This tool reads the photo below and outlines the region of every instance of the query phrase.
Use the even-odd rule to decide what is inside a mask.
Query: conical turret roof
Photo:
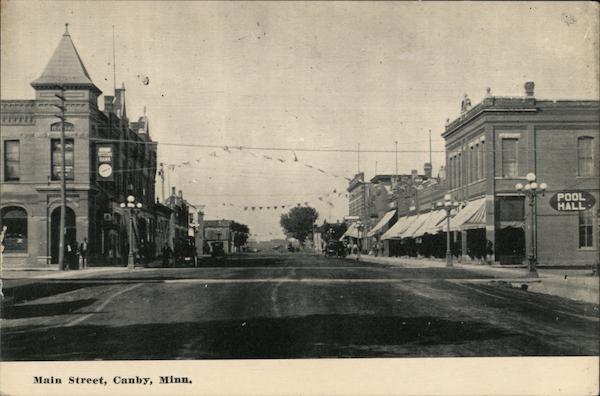
[[[63,85],[81,85],[93,87],[96,90],[100,91],[93,83],[72,41],[68,30],[66,30],[46,67],[41,76],[31,83],[32,86]]]

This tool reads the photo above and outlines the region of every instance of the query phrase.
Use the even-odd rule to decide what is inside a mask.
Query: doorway
[[[50,237],[51,241],[51,263],[56,264],[58,263],[59,255],[60,222],[61,207],[60,207],[53,210],[51,214],[51,233]],[[65,237],[65,243],[73,243],[77,240],[76,231],[76,219],[74,211],[70,208],[66,207],[65,226],[66,230]]]

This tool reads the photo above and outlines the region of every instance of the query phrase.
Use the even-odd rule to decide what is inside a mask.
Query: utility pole
[[[358,143],[357,152],[357,173],[360,173],[360,143]]]
[[[398,141],[395,141],[395,175],[397,178],[398,172]]]
[[[162,162],[161,161],[160,166],[159,174],[161,178],[161,200],[164,205],[165,200],[164,177],[164,166]]]
[[[65,151],[65,115],[66,111],[65,102],[65,88],[61,86],[58,87],[62,94],[54,94],[60,101],[59,105],[56,104],[52,105],[61,110],[61,114],[55,116],[61,120],[61,133],[60,137],[61,155],[60,187],[61,197],[60,224],[59,247],[59,270],[64,270],[65,236],[66,231],[65,227],[66,219],[66,181],[65,172],[66,168],[65,163],[66,158]]]
[[[429,162],[433,169],[432,158],[432,151],[431,134],[431,129],[429,129]]]

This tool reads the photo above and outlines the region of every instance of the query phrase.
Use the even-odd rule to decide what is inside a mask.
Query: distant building
[[[206,247],[212,247],[213,242],[223,242],[223,248],[227,254],[234,251],[233,246],[233,237],[231,228],[233,221],[231,220],[204,220],[204,242]]]

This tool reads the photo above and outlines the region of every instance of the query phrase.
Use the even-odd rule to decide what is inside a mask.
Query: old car
[[[329,241],[326,247],[325,254],[327,256],[345,257],[347,253],[346,248],[346,247],[343,242],[339,241]]]
[[[211,243],[211,256],[213,257],[217,257],[221,256],[221,257],[225,256],[225,252],[223,242],[218,241]]]

